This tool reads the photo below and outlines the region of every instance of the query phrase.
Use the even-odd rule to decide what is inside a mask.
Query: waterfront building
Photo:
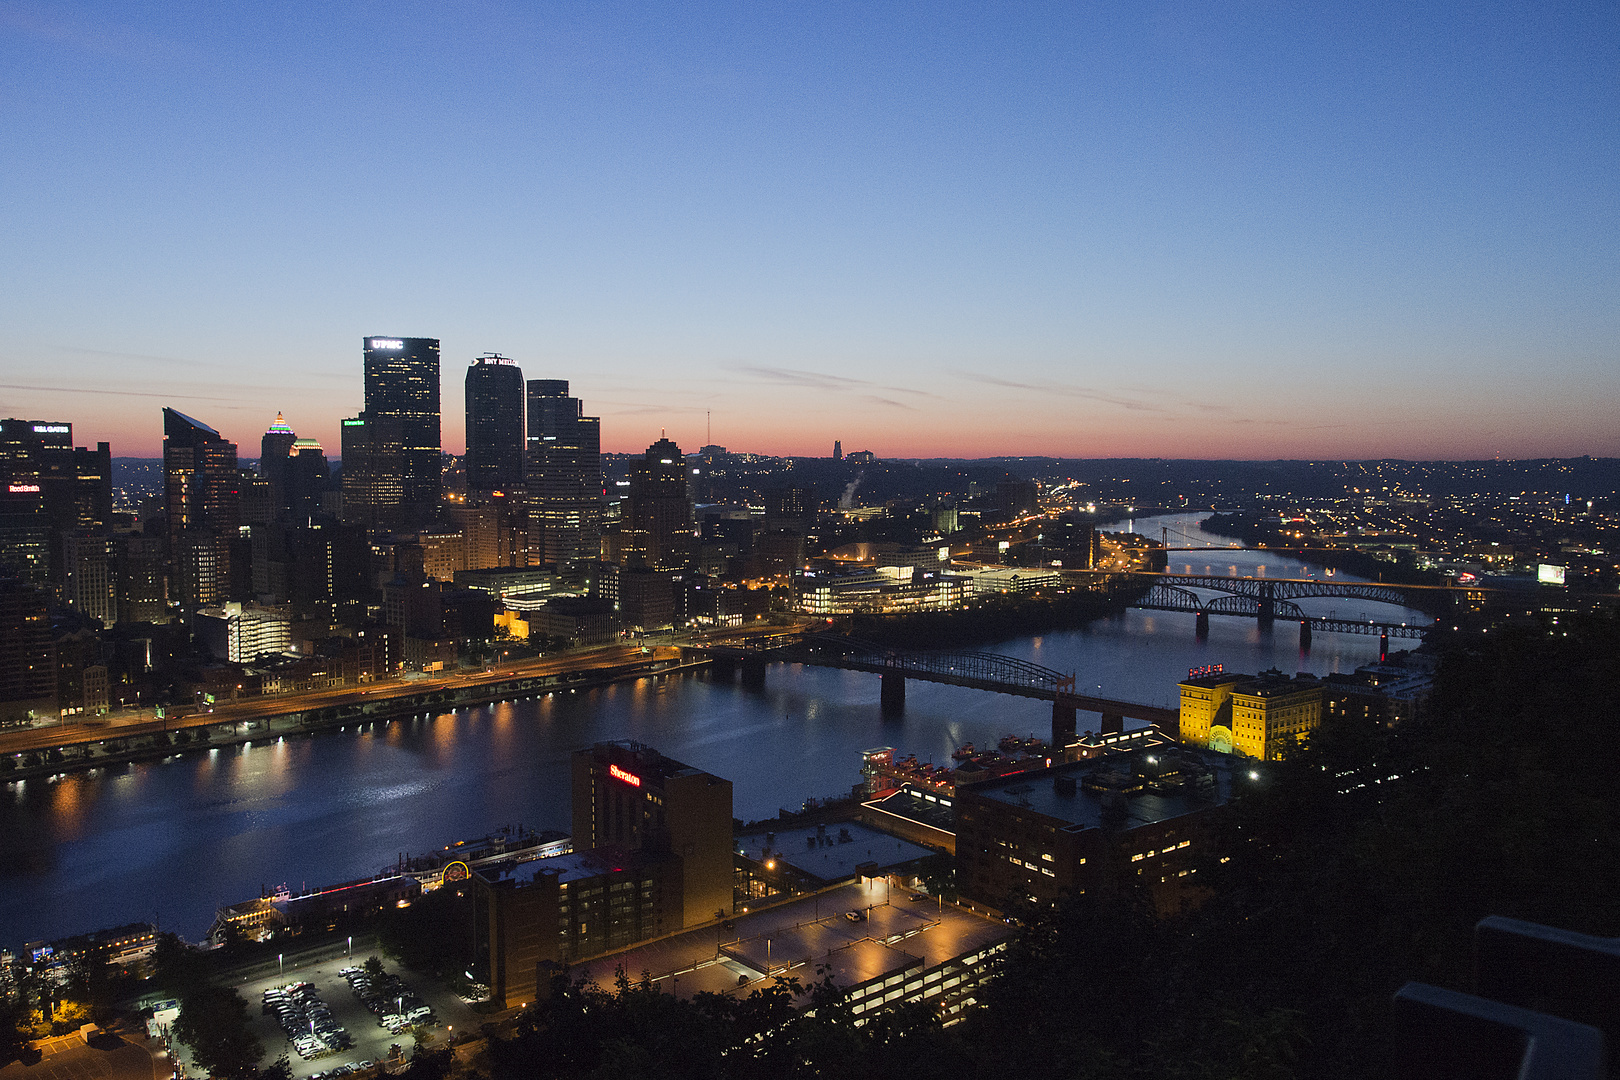
[[[655,749],[635,742],[603,742],[573,754],[572,833],[577,850],[612,845],[628,850],[676,854],[681,860],[682,927],[728,915],[732,905],[732,783],[659,754]]]
[[[476,359],[465,374],[466,437],[466,487],[468,494],[519,491],[524,483],[525,430],[524,425],[524,382],[521,370],[514,361],[496,354],[487,354]]]
[[[947,610],[960,606],[973,592],[973,579],[967,575],[924,570],[908,567],[881,567],[844,571],[807,571],[793,579],[795,609],[806,614],[825,615],[932,610]]]
[[[283,653],[291,647],[291,611],[281,608],[231,602],[219,607],[199,610],[193,620],[193,631],[200,643],[207,647],[215,659],[244,664],[254,662],[262,656]]]
[[[1419,714],[1432,688],[1434,674],[1433,657],[1416,654],[1397,654],[1386,662],[1364,665],[1351,674],[1331,673],[1324,678],[1324,717],[1368,721],[1390,727],[1411,720]]]
[[[171,408],[164,408],[164,433],[165,508],[169,546],[171,594],[187,612],[230,599],[234,540],[238,540],[240,520],[240,476],[237,470],[237,447],[212,428]]]
[[[631,742],[609,742],[575,752],[572,763],[573,853],[474,873],[480,955],[493,995],[509,1008],[533,1001],[549,970],[617,948],[726,917],[732,911],[732,783],[660,755],[655,749]]]
[[[956,789],[956,874],[963,895],[999,908],[1011,903],[1055,904],[1062,896],[1145,887],[1158,910],[1168,913],[1196,900],[1193,859],[1212,838],[1212,814],[1231,797],[1237,765],[1231,757],[1183,748],[1153,748],[1108,755]]]
[[[57,599],[68,604],[69,568],[65,543],[71,537],[106,538],[111,522],[110,444],[101,442],[94,449],[74,446],[71,423],[10,418],[0,421],[0,563],[38,585],[50,588]]]
[[[860,817],[861,821],[875,829],[932,849],[954,855],[956,850],[954,786],[949,794],[908,783],[897,789],[863,802]]]
[[[398,524],[413,526],[430,520],[438,513],[442,487],[440,384],[440,347],[438,339],[377,337],[364,338],[364,377],[365,415],[369,420],[397,422],[390,434],[398,439],[371,443],[372,454],[398,455],[397,467],[391,462],[385,467],[399,476],[398,503],[382,515]]]
[[[973,1007],[978,989],[995,968],[1015,932],[1006,923],[954,904],[943,904],[896,887],[888,876],[878,875],[760,911],[738,913],[717,949],[714,932],[708,928],[683,933],[576,966],[569,975],[611,993],[618,971],[646,973],[657,991],[685,998],[704,993],[743,998],[781,976],[830,981],[844,992],[843,1003],[858,1019],[897,1006],[925,1003],[946,1027],[956,1023]],[[811,1003],[802,997],[795,1004],[807,1008]]]
[[[33,718],[56,715],[57,708],[56,655],[44,591],[13,575],[0,574],[0,725],[9,726],[26,722]]]
[[[1180,683],[1180,736],[1182,743],[1264,760],[1274,760],[1288,746],[1312,733],[1322,721],[1325,683],[1304,672],[1291,679],[1275,669],[1253,676],[1224,671],[1192,676]]]
[[[584,416],[582,401],[569,395],[567,380],[529,380],[528,385],[525,484],[528,507],[529,563],[549,565],[561,573],[576,574],[599,559],[603,508],[599,418]]]

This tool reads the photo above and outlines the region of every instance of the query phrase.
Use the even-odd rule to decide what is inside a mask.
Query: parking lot
[[[368,954],[341,957],[240,983],[238,988],[248,1002],[253,1031],[266,1048],[265,1064],[271,1063],[283,1053],[288,1055],[294,1078],[308,1077],[347,1065],[384,1061],[392,1044],[398,1043],[408,1057],[416,1046],[410,1031],[394,1034],[378,1024],[378,1019],[354,992],[341,969],[363,964]],[[266,1015],[261,1007],[265,990],[296,982],[308,982],[353,1043],[348,1049],[308,1059],[302,1058],[274,1012]],[[398,975],[433,1012],[431,1029],[436,1045],[458,1032],[475,1031],[481,1019],[458,997],[428,979],[384,959],[388,973]]]
[[[172,1066],[160,1042],[132,1036],[126,1038],[113,1035],[102,1035],[88,1045],[76,1034],[39,1041],[35,1046],[41,1056],[38,1062],[14,1061],[0,1069],[0,1080],[167,1080]]]

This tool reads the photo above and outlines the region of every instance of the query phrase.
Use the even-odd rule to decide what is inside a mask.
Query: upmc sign
[[[375,338],[370,340],[370,347],[377,350],[398,350],[403,348],[403,341],[396,339],[387,339]]]
[[[609,764],[609,775],[632,786],[639,787],[642,785],[642,779],[638,776],[627,771],[614,764]]]

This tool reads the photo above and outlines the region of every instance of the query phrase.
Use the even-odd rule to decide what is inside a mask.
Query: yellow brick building
[[[1182,742],[1263,760],[1273,760],[1294,737],[1307,735],[1319,726],[1323,711],[1323,682],[1305,673],[1291,679],[1274,669],[1254,677],[1230,672],[1194,676],[1181,683],[1180,736]]]

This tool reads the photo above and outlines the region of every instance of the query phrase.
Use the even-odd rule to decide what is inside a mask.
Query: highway
[[[212,711],[165,718],[108,719],[0,732],[0,754],[14,754],[69,745],[252,720],[339,705],[390,700],[438,690],[457,689],[502,683],[514,678],[543,677],[616,668],[638,661],[663,662],[680,659],[681,650],[671,646],[614,645],[555,657],[505,663],[487,670],[464,670],[406,680],[398,678],[366,685],[250,698],[219,703]]]

